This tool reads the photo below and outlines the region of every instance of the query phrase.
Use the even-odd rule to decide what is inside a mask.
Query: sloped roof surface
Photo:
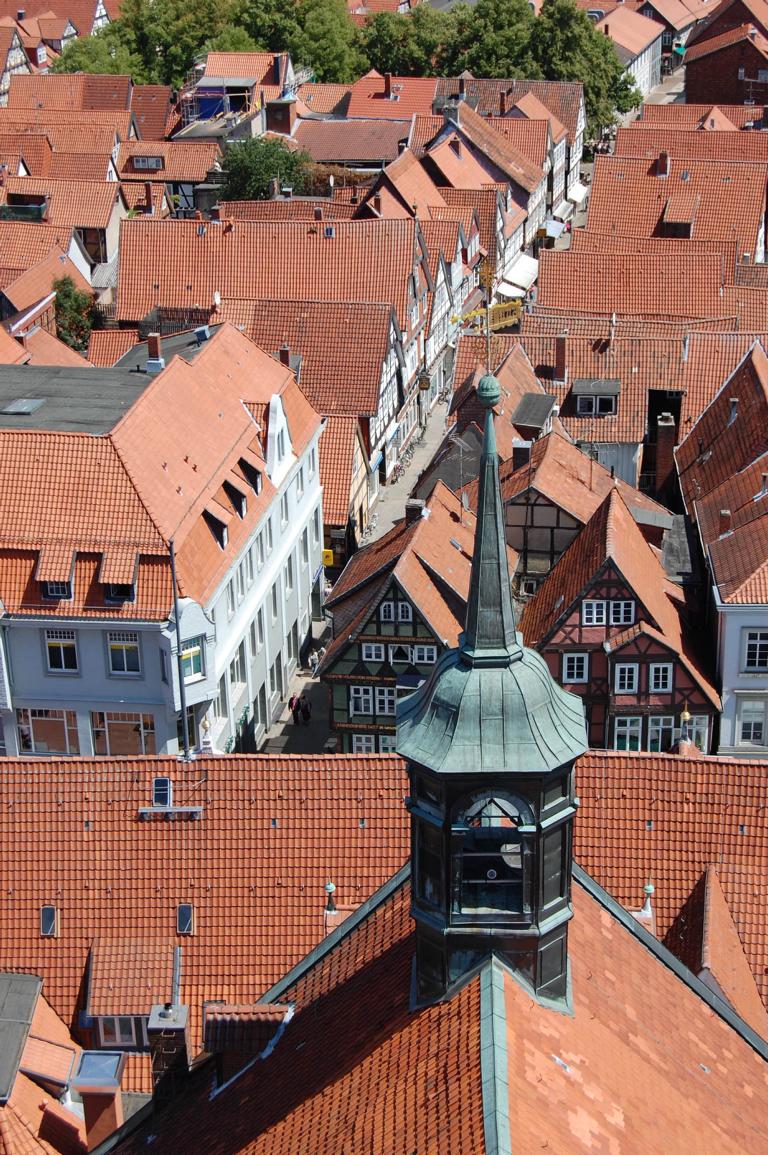
[[[105,180],[59,180],[52,178],[36,178],[31,177],[8,177],[2,190],[4,203],[8,194],[47,196],[47,221],[61,228],[84,228],[105,229],[110,222],[116,203],[120,198],[120,187],[117,182]]]
[[[139,332],[135,329],[111,329],[107,330],[92,330],[89,338],[88,357],[92,364],[102,367],[111,367],[139,341]]]
[[[643,157],[655,160],[663,149],[676,159],[768,162],[768,134],[760,132],[714,131],[694,132],[664,124],[641,121],[633,121],[633,127],[618,127],[614,155],[621,157]]]
[[[347,118],[372,118],[409,121],[414,113],[430,113],[435,96],[437,81],[431,78],[391,77],[391,100],[385,96],[385,77],[372,69],[351,86],[346,114]]]
[[[335,527],[346,527],[350,510],[354,452],[358,434],[358,417],[334,415],[328,418],[320,442],[319,459],[321,480],[323,488],[323,523]]]
[[[482,116],[499,116],[501,93],[505,94],[507,109],[526,94],[532,93],[553,113],[567,129],[569,144],[573,145],[578,132],[579,118],[583,108],[583,86],[578,82],[569,82],[498,79],[476,79],[468,76],[464,82],[467,99]],[[436,106],[441,108],[447,98],[459,94],[460,78],[442,78],[438,80]]]
[[[294,138],[301,148],[307,151],[315,161],[327,163],[332,162],[348,163],[355,162],[379,164],[383,161],[394,160],[399,153],[399,142],[407,137],[407,128],[398,121],[390,122],[380,119],[366,120],[301,120],[295,129]]]

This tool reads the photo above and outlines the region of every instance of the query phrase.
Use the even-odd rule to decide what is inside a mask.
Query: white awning
[[[537,279],[539,264],[537,260],[521,253],[515,261],[511,269],[507,272],[505,280],[514,285],[518,285],[527,291]]]
[[[565,228],[564,222],[555,219],[548,219],[545,224],[546,232],[546,237],[556,239],[560,237]]]
[[[519,299],[525,297],[525,290],[516,285],[506,281],[502,281],[498,286],[496,291],[499,296],[512,299]]]
[[[568,193],[568,199],[578,206],[582,205],[588,194],[588,189],[582,183],[577,181],[572,186]]]
[[[573,204],[566,199],[562,201],[553,209],[552,214],[553,217],[562,221],[566,220],[573,214]]]

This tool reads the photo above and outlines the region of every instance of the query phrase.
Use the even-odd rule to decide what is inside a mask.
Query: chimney
[[[723,537],[732,532],[731,509],[721,509],[719,512],[719,537]]]
[[[665,178],[669,176],[670,166],[670,161],[669,154],[666,150],[662,150],[659,154],[656,166],[656,173],[657,177]]]
[[[554,380],[559,383],[566,384],[568,379],[567,358],[567,331],[557,335],[555,339],[555,353]]]
[[[507,96],[506,92],[502,90],[499,95],[499,114],[502,118],[506,116],[507,110]]]
[[[690,334],[686,332],[683,339],[682,360],[683,362],[687,362],[689,355],[690,338]]]
[[[153,212],[153,206],[152,183],[148,181],[144,184],[145,194],[145,200],[146,212],[151,215]]]
[[[372,199],[372,203],[373,209],[378,215],[381,215],[382,205],[381,194],[377,192],[373,195]]]
[[[513,471],[527,465],[530,460],[531,448],[531,442],[517,440],[513,443],[512,452],[512,467]]]
[[[613,312],[610,317],[609,332],[609,348],[612,348],[615,338],[617,318],[615,312]]]
[[[313,216],[315,221],[321,221],[323,218],[323,210],[321,205],[315,205],[313,211]]]
[[[636,912],[632,912],[635,919],[648,930],[651,934],[656,935],[656,921],[652,903],[652,899],[655,889],[650,879],[643,888],[644,899],[642,908]]]
[[[674,451],[677,433],[675,419],[671,413],[661,413],[657,420],[656,464],[655,475],[655,490],[657,495],[665,493],[671,482],[675,472]]]
[[[88,1151],[94,1150],[122,1126],[124,1119],[120,1084],[125,1061],[125,1053],[117,1051],[82,1051],[69,1088],[80,1093],[82,1101]]]
[[[729,427],[737,419],[739,399],[738,397],[733,397],[729,398],[730,408],[728,422]]]
[[[17,10],[16,18],[18,22],[23,22],[26,16],[26,10],[24,9]]]
[[[147,360],[145,368],[148,374],[156,374],[165,368],[165,362],[162,351],[161,335],[156,332],[148,334],[147,347]]]
[[[278,352],[280,363],[286,367],[290,367],[290,349],[287,343],[284,343],[280,348]]]
[[[384,75],[384,98],[391,101],[392,95],[392,74],[388,72]]]
[[[603,30],[605,35],[606,36],[610,36],[609,27],[608,23],[606,23]]]
[[[414,523],[422,517],[425,506],[425,502],[420,499],[408,499],[405,504],[405,517],[406,525],[410,525]]]
[[[464,77],[460,75],[459,80],[459,86],[458,95],[460,100],[466,100],[466,81]]]
[[[189,1067],[188,1006],[171,1003],[152,1006],[147,1028],[151,1059],[154,1103],[157,1109],[161,1109],[173,1100],[186,1083]]]

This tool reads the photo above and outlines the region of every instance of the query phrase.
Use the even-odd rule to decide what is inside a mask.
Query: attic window
[[[72,583],[69,581],[48,581],[42,583],[42,595],[45,599],[54,600],[70,600],[72,597]]]
[[[257,496],[262,492],[263,480],[262,473],[255,467],[243,458],[240,458],[238,464],[246,480]]]
[[[135,599],[135,589],[133,584],[119,583],[108,583],[106,586],[105,596],[107,601],[120,603],[128,601],[131,602]]]
[[[155,807],[167,808],[172,805],[172,783],[170,777],[155,777],[153,780],[152,805]]]
[[[58,937],[58,914],[56,906],[52,905],[43,905],[40,909],[40,933],[42,937]]]
[[[247,501],[246,496],[229,481],[224,481],[224,489],[237,515],[242,519],[245,517],[247,509]]]
[[[176,931],[178,935],[192,935],[194,932],[194,908],[192,904],[188,903],[182,903],[177,906]]]
[[[580,395],[576,397],[577,403],[576,411],[578,416],[593,416],[612,415],[616,413],[616,396],[600,396]]]
[[[203,515],[206,522],[214,537],[218,544],[222,549],[226,548],[228,541],[228,533],[227,526],[216,517],[206,510]]]
[[[145,170],[161,170],[164,166],[163,156],[134,155],[132,159],[134,168]]]

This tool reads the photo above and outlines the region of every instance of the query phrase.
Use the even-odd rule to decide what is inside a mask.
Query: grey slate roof
[[[99,436],[110,431],[144,391],[152,378],[143,373],[131,372],[127,369],[63,366],[0,365],[0,429],[26,429],[86,432]],[[11,405],[17,412],[7,412]],[[34,404],[17,404],[26,401]]]
[[[42,987],[42,979],[35,975],[8,972],[0,974],[0,1104],[7,1102],[12,1092],[37,1001]]]

